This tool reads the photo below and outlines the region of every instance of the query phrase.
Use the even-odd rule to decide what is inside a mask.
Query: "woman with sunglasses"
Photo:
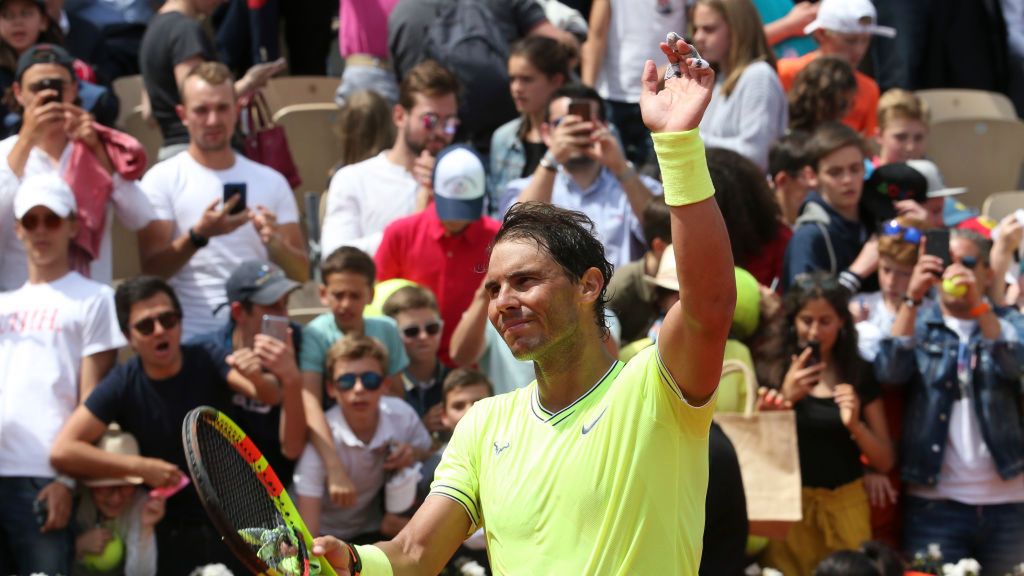
[[[369,544],[396,535],[407,520],[385,512],[379,497],[389,473],[400,471],[431,455],[431,438],[416,412],[402,399],[384,395],[383,385],[388,352],[375,339],[365,336],[345,336],[336,342],[327,353],[326,373],[329,377],[328,394],[337,404],[324,413],[340,459],[345,469],[356,472],[350,475],[356,491],[355,503],[347,508],[333,504],[325,488],[327,474],[322,460],[310,444],[297,463],[294,479],[298,510],[312,534],[329,534],[353,543]]]
[[[788,330],[782,352],[784,360],[775,367],[776,385],[780,382],[782,401],[796,412],[799,455],[802,479],[803,520],[792,527],[785,540],[772,540],[763,556],[764,564],[780,570],[785,574],[810,574],[817,563],[832,552],[857,547],[871,537],[869,504],[862,480],[864,472],[862,455],[874,470],[887,473],[894,465],[894,452],[889,438],[882,400],[870,366],[858,354],[856,333],[848,307],[848,291],[824,272],[798,276],[785,299],[785,318]]]

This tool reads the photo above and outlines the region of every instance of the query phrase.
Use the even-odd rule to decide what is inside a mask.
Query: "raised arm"
[[[666,203],[670,206],[673,250],[676,258],[680,301],[670,309],[662,326],[658,342],[661,357],[685,398],[692,403],[700,405],[714,394],[720,377],[725,344],[731,324],[735,305],[735,283],[729,237],[716,202],[698,129],[703,114],[710,100],[714,82],[714,73],[709,69],[693,69],[682,63],[681,76],[666,80],[664,89],[658,91],[659,78],[654,61],[645,62],[640,105],[645,124],[652,131],[659,162],[662,166]],[[665,43],[661,49],[673,63],[679,60]],[[683,54],[689,53],[689,46],[680,40],[677,50]]]
[[[489,302],[489,297],[482,284],[478,288],[468,309],[464,312],[451,337],[449,351],[452,361],[460,367],[466,367],[475,364],[486,351],[486,339],[487,309]]]

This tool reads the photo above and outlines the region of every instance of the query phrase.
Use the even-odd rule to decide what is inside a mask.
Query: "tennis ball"
[[[82,563],[88,571],[101,573],[112,571],[120,565],[124,557],[125,551],[124,543],[122,539],[118,534],[114,533],[101,554],[97,554],[87,553],[83,555]]]
[[[942,288],[944,292],[954,297],[961,297],[965,295],[967,291],[967,285],[960,285],[956,284],[956,280],[960,276],[955,276],[953,277],[944,279],[942,283]]]

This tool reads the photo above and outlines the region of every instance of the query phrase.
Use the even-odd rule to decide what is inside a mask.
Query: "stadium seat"
[[[968,187],[967,193],[956,199],[966,205],[979,209],[986,197],[993,193],[1021,188],[1021,170],[1024,163],[1024,122],[1015,120],[977,119],[961,119],[932,123],[928,145],[928,157],[934,161],[940,170],[946,185],[952,187]]]
[[[1001,119],[1012,120],[1017,119],[1016,111],[1012,102],[1008,97],[1000,93],[969,89],[930,89],[916,91],[915,94],[927,103],[931,111],[931,123],[949,120],[962,119]]]
[[[270,109],[271,114],[275,114],[284,107],[300,104],[325,103],[333,103],[335,91],[339,84],[341,78],[330,76],[285,76],[272,78],[262,91]]]
[[[143,80],[141,75],[134,75],[117,78],[113,81],[112,88],[119,101],[119,112],[115,127],[119,129],[123,129],[127,118],[131,113],[141,108],[144,88]]]
[[[984,202],[982,209],[982,213],[986,216],[998,222],[1001,219],[1019,209],[1024,209],[1024,190],[1019,190],[1015,191],[999,192],[990,195]]]
[[[319,104],[298,104],[285,107],[274,115],[274,122],[282,126],[286,132],[291,153],[302,179],[302,185],[296,191],[296,202],[304,209],[304,202],[301,192],[307,190],[323,191],[327,186],[329,170],[339,161],[341,153],[341,143],[336,131],[338,108],[334,103],[321,103]]]
[[[158,126],[153,119],[145,120],[140,110],[135,110],[126,116],[120,129],[136,138],[142,145],[146,151],[147,159],[147,169],[156,163],[159,150],[163,143],[162,135]]]

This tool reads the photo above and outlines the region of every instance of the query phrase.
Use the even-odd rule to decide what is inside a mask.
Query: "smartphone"
[[[571,99],[568,109],[568,113],[580,117],[584,122],[588,122],[592,121],[592,111],[593,101],[586,99]]]
[[[188,476],[183,474],[180,479],[177,485],[152,489],[149,493],[149,497],[160,497],[169,498],[183,489],[191,483]]]
[[[225,183],[223,186],[223,200],[226,204],[229,199],[237,195],[240,196],[239,201],[229,213],[233,215],[242,213],[247,208],[247,183]]]
[[[817,365],[821,362],[820,353],[820,343],[816,341],[810,341],[805,344],[805,349],[809,348],[811,351],[810,357],[808,359],[805,367],[809,367]]]
[[[52,90],[56,91],[56,96],[46,98],[43,102],[44,104],[52,102],[63,102],[63,81],[58,78],[44,78],[37,83],[37,91],[48,90]]]
[[[48,517],[48,502],[45,500],[34,500],[32,506],[34,515],[40,527],[41,526],[45,525]]]
[[[926,244],[925,251],[927,255],[935,256],[942,259],[944,269],[951,264],[951,258],[949,249],[950,235],[949,230],[945,229],[932,229],[925,231]]]
[[[274,338],[282,342],[287,342],[288,335],[289,319],[283,316],[269,315],[263,315],[260,333]]]

